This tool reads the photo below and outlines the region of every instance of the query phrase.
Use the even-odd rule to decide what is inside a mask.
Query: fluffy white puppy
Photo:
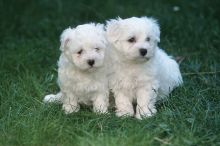
[[[105,36],[105,32],[103,26],[104,25],[91,23],[89,24],[80,25],[75,28],[69,28],[63,31],[61,38],[61,44],[60,48],[61,52],[61,55],[58,62],[58,82],[61,92],[55,95],[51,94],[44,97],[44,102],[48,102],[61,101],[63,104],[63,109],[66,114],[78,111],[80,107],[79,104],[93,105],[94,112],[98,112],[103,113],[107,112],[108,107],[109,103],[109,94],[107,74],[108,69],[107,63],[108,57],[107,42]]]
[[[112,48],[113,72],[110,81],[110,85],[114,94],[115,98],[116,108],[116,116],[122,116],[126,115],[131,116],[135,115],[135,117],[139,119],[150,116],[155,113],[156,113],[155,102],[159,99],[166,96],[176,87],[182,84],[182,79],[178,64],[175,60],[170,57],[162,50],[158,48],[158,44],[160,40],[160,30],[156,20],[146,17],[139,18],[135,17],[125,19],[117,19],[108,21],[106,28],[107,34],[107,38]],[[133,101],[137,103],[136,114],[135,113],[132,105]]]

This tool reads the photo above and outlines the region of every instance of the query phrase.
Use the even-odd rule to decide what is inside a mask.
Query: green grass
[[[52,0],[28,0],[0,0],[0,103],[0,145],[4,146],[17,145],[52,145],[75,145],[112,146],[116,145],[125,146],[143,145],[152,146],[164,145],[181,146],[189,145],[198,146],[203,146],[220,145],[220,73],[214,73],[220,70],[220,17],[219,0],[187,0],[183,1],[171,0],[143,0],[139,1],[125,0],[120,1],[114,0],[99,1],[97,0]],[[59,92],[56,82],[57,77],[56,66],[59,55],[59,36],[63,29],[67,27],[93,21],[102,23],[107,19],[114,18],[118,16],[124,18],[134,16],[145,16],[145,15],[154,17],[158,19],[161,26],[161,41],[160,46],[166,50],[170,55],[186,57],[180,66],[183,73],[196,73],[192,75],[183,74],[184,82],[184,86],[177,89],[170,96],[168,100],[157,105],[158,112],[154,117],[140,121],[133,118],[120,119],[115,116],[113,111],[108,115],[97,116],[88,108],[83,108],[79,113],[68,115],[64,115],[60,106],[54,104],[46,105],[41,102],[45,94]],[[172,11],[174,6],[180,6],[180,11],[176,12]],[[200,72],[210,72],[203,74]]]

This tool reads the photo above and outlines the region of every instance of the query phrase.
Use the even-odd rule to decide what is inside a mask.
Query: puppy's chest
[[[85,94],[92,93],[101,90],[105,87],[107,83],[105,83],[104,79],[102,80],[104,77],[100,77],[93,75],[87,75],[77,74],[74,72],[68,71],[60,75],[61,84],[67,88],[68,88],[74,92],[74,93],[80,95],[78,96]]]
[[[96,92],[102,90],[103,86],[105,86],[105,83],[100,81],[100,80],[92,78],[76,78],[78,79],[74,79],[75,86],[74,84],[73,89],[76,93],[81,94],[86,94]]]
[[[132,69],[126,68],[126,69],[118,71],[116,74],[115,79],[115,85],[116,83],[119,87],[120,88],[129,90],[130,89],[135,89],[145,85],[147,82],[153,78],[151,74],[147,73],[145,70],[139,69]]]

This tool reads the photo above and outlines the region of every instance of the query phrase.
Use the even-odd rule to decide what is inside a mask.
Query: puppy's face
[[[61,49],[68,59],[70,61],[79,69],[82,70],[94,70],[98,68],[103,66],[104,62],[105,55],[106,43],[107,43],[105,38],[104,33],[103,25],[99,24],[95,25],[96,24],[86,24],[84,25],[80,25],[74,29],[69,28],[65,30],[64,31],[61,36],[61,45],[60,49]]]
[[[159,27],[156,21],[153,19],[145,17],[139,18],[133,17],[127,19],[121,20],[123,19],[112,20],[107,22],[107,38],[112,45],[113,45],[117,52],[119,52],[122,56],[124,60],[141,61],[145,61],[149,60],[152,56],[154,56],[157,45],[160,40],[160,32]]]

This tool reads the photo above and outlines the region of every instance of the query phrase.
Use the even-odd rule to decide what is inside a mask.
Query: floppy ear
[[[61,47],[60,45],[60,50],[63,51],[66,49],[67,45],[70,40],[70,36],[73,32],[73,29],[69,28],[68,28],[66,29],[62,32],[62,33],[60,37]]]
[[[153,26],[154,26],[152,31],[154,32],[155,36],[157,42],[160,42],[160,27],[157,20],[152,18],[151,19],[151,20],[153,24]]]
[[[157,42],[160,42],[160,27],[157,20],[153,18],[149,18],[149,19],[152,23],[152,30],[155,35],[155,38]]]
[[[141,18],[146,20],[144,21],[147,21],[147,24],[149,24],[151,29],[153,29],[150,31],[152,31],[157,42],[160,42],[160,27],[157,20],[153,18],[143,17]]]
[[[119,38],[120,36],[120,22],[121,18],[117,18],[119,19],[112,19],[108,21],[107,20],[106,31],[107,35],[107,39],[112,43],[116,42]]]
[[[103,44],[107,44],[106,37],[106,33],[104,29],[104,24],[97,23],[96,22],[95,27],[98,28],[98,32],[100,33],[97,33],[101,36],[105,36],[103,37],[101,37],[101,42],[102,40]]]

